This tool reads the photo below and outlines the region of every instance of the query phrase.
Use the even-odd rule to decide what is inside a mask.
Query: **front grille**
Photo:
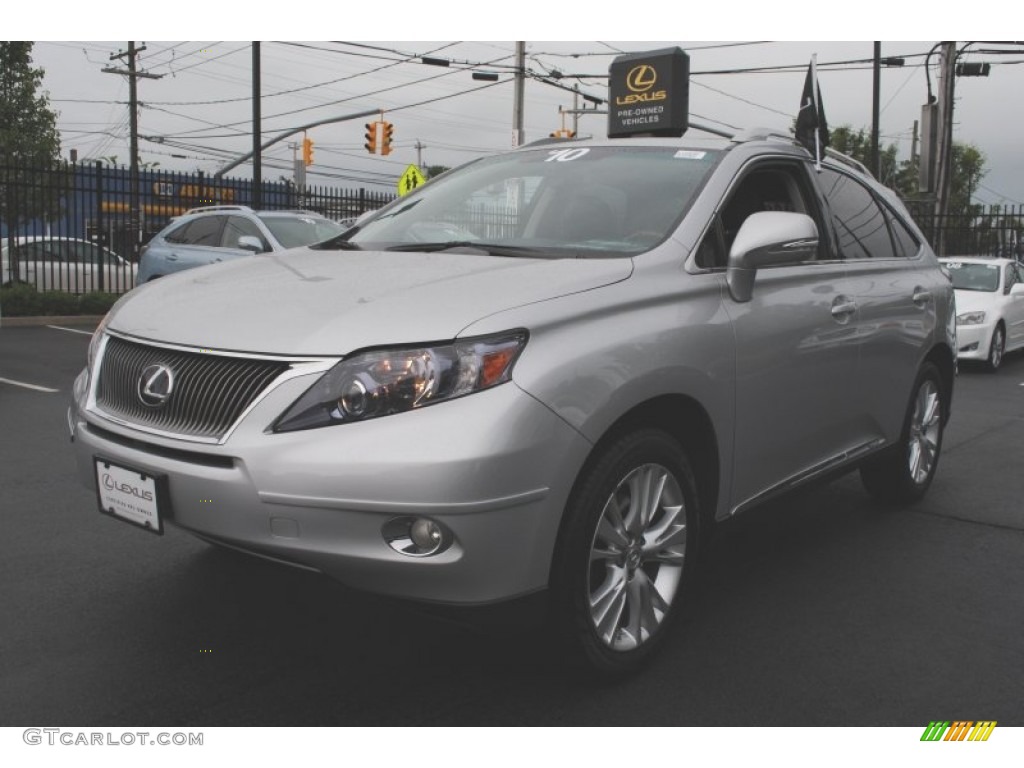
[[[272,381],[290,368],[286,361],[238,358],[209,353],[181,351],[131,342],[113,336],[108,338],[97,381],[96,404],[104,412],[122,421],[172,434],[207,439],[220,439]],[[143,370],[160,363],[173,371],[173,388],[165,404],[154,407],[144,404],[139,393]]]

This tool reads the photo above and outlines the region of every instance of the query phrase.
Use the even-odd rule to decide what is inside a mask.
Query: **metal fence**
[[[80,293],[99,290],[120,293],[132,288],[141,247],[176,216],[196,207],[231,204],[251,206],[254,197],[252,180],[209,177],[201,172],[193,174],[140,169],[134,186],[129,168],[91,164],[62,164],[41,166],[0,165],[0,284],[14,280],[33,284],[40,290],[58,290]],[[388,203],[395,195],[367,189],[341,189],[311,185],[300,190],[290,183],[278,181],[261,184],[261,210],[313,210],[335,220],[352,218]]]
[[[15,280],[34,284],[39,290],[59,290],[80,293],[99,290],[120,293],[132,288],[140,248],[175,217],[192,208],[220,204],[252,205],[253,193],[252,180],[142,169],[134,186],[129,168],[61,163],[57,165],[0,165],[0,284]],[[970,213],[936,218],[930,202],[907,201],[907,207],[939,255],[1004,255],[1024,260],[1024,206],[973,206]],[[261,184],[261,208],[271,210],[291,209],[312,210],[334,220],[352,218],[388,203],[395,195],[371,190],[310,187],[302,189],[278,180]],[[515,220],[514,211],[481,209],[466,213],[484,237],[500,236]]]
[[[906,201],[906,206],[936,252],[944,256],[999,256],[1024,260],[1024,205],[1009,205],[973,206],[969,213],[949,214],[942,218],[936,217],[932,202]]]

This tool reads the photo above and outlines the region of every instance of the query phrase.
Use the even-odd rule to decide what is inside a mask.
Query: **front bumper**
[[[994,322],[972,325],[957,325],[957,344],[958,350],[957,355],[960,360],[987,360],[995,327]]]
[[[68,416],[81,481],[95,490],[95,456],[166,478],[167,503],[160,513],[164,521],[207,539],[324,573],[355,588],[418,600],[460,604],[480,604],[514,597],[546,587],[558,528],[571,486],[591,447],[580,434],[513,383],[411,412],[362,422],[281,434],[268,433],[267,428],[313,381],[313,376],[296,377],[274,388],[248,412],[222,445],[210,445],[144,433],[105,419],[102,414],[86,410],[86,372],[82,372]],[[411,557],[392,550],[381,534],[384,524],[398,516],[428,517],[448,527],[454,538],[447,550],[430,557]]]

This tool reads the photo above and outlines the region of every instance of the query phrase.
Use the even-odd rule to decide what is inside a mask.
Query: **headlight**
[[[87,369],[91,372],[105,331],[112,313],[108,312],[103,318],[95,330],[90,341],[87,354]]]
[[[467,395],[509,381],[514,363],[528,340],[526,331],[519,330],[485,338],[471,339],[444,345],[363,352],[340,362],[327,372],[283,414],[273,427],[275,432],[291,431],[365,420],[402,412]]]
[[[967,312],[957,315],[957,325],[974,325],[984,323],[986,315],[984,311],[974,311],[972,312]]]

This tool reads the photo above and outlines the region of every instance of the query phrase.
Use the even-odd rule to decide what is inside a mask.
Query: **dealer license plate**
[[[116,464],[101,458],[95,458],[95,464],[97,483],[97,495],[101,512],[147,529],[158,534],[163,534],[162,524],[158,504],[158,479],[150,474]]]

